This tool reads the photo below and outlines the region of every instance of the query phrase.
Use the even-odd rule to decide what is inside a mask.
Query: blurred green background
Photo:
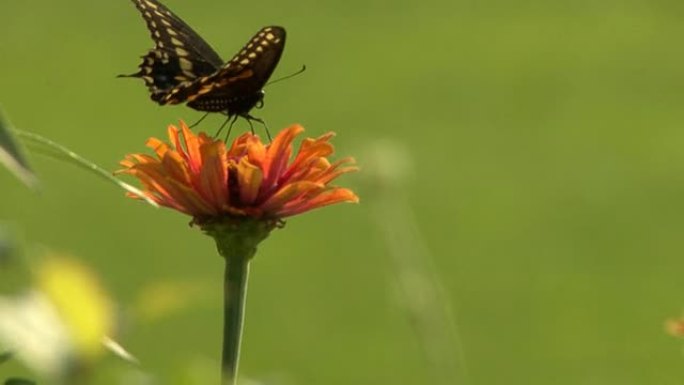
[[[299,121],[312,137],[333,129],[339,156],[355,155],[363,171],[340,180],[360,193],[362,204],[331,207],[292,219],[263,244],[252,266],[241,373],[269,384],[571,384],[682,384],[684,371],[681,342],[663,333],[664,319],[680,314],[684,305],[684,236],[684,45],[684,2],[663,0],[583,1],[272,1],[164,1],[227,59],[263,25],[276,24],[288,28],[288,44],[274,78],[308,65],[305,74],[268,88],[264,109],[254,111],[274,129]],[[209,238],[186,225],[190,219],[169,210],[155,210],[123,197],[122,191],[65,163],[34,153],[31,158],[45,188],[35,195],[0,170],[0,220],[13,225],[29,241],[78,255],[99,272],[125,315],[122,341],[143,363],[143,368],[164,384],[211,383],[197,379],[219,369],[222,264]],[[160,107],[150,101],[142,81],[115,78],[116,74],[133,72],[152,42],[140,16],[130,1],[3,2],[0,9],[0,100],[15,126],[45,135],[112,170],[126,153],[141,151],[148,136],[164,136],[166,124],[200,118],[201,114],[184,107]],[[181,308],[155,317],[143,316],[140,299],[165,283]],[[439,321],[444,298],[451,310],[458,336],[448,340],[449,327]],[[223,120],[213,115],[201,128],[213,133]],[[18,366],[1,366],[0,375],[23,373]],[[460,357],[461,364],[438,363]]]

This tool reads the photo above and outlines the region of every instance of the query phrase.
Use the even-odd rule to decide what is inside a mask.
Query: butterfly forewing
[[[178,47],[186,51],[187,55],[182,54],[178,56],[187,56],[189,60],[199,63],[203,62],[207,64],[211,67],[211,72],[222,65],[223,61],[217,52],[189,26],[181,19],[162,4],[155,0],[133,0],[136,6],[143,16],[150,31],[151,36],[155,43],[155,48],[178,54]]]
[[[244,48],[214,74],[200,78],[190,83],[181,84],[164,97],[168,103],[178,103],[182,101],[187,101],[190,107],[205,111],[219,111],[228,110],[231,114],[239,114],[246,113],[261,99],[261,91],[277,65],[284,48],[286,33],[282,27],[270,26],[261,29],[249,42]]]
[[[191,28],[167,8],[155,0],[132,0],[143,16],[156,46],[143,57],[143,61],[140,65],[138,73],[130,75],[143,78],[151,93],[151,98],[159,103],[169,90],[181,83],[214,73],[223,63],[219,55]]]
[[[231,72],[229,67],[236,65],[241,69],[248,69],[253,72],[253,76],[247,81],[239,82],[238,91],[248,93],[260,91],[266,83],[272,74],[279,61],[283,51],[286,37],[286,32],[282,27],[270,26],[261,29],[241,51],[237,54],[224,66],[218,71],[217,75],[220,79]]]

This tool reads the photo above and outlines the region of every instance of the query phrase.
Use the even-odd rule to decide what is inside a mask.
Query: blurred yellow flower
[[[71,332],[72,340],[80,354],[89,357],[99,354],[102,350],[101,340],[103,336],[110,335],[114,330],[114,308],[112,303],[101,286],[95,274],[85,266],[74,259],[52,256],[44,260],[38,267],[36,272],[38,289],[45,294],[54,306],[67,329]]]
[[[98,357],[104,350],[102,343],[104,338],[114,332],[114,307],[92,272],[83,265],[68,257],[51,255],[46,257],[35,269],[35,286],[27,294],[11,297],[0,297],[0,343],[11,351],[28,366],[37,372],[47,376],[62,376],[73,367],[74,361],[82,365]]]

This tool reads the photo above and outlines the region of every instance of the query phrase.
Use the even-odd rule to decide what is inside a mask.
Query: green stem
[[[227,217],[205,219],[195,218],[193,222],[200,226],[205,233],[215,239],[219,254],[225,259],[224,294],[224,321],[222,363],[222,385],[235,385],[237,381],[240,349],[241,342],[249,267],[249,263],[256,253],[258,244],[265,239],[274,228],[282,225],[281,220],[258,220],[253,218]]]
[[[247,286],[249,271],[249,258],[226,258],[226,263],[224,283],[224,324],[223,341],[222,364],[222,385],[235,385],[237,382],[241,340],[243,329],[244,312],[246,300]]]

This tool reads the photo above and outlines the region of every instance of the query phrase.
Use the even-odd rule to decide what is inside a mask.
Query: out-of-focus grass
[[[684,5],[673,1],[431,2],[230,2],[169,0],[165,3],[194,27],[225,57],[232,55],[261,25],[280,24],[288,28],[288,43],[275,77],[308,65],[305,74],[267,89],[265,109],[257,111],[273,128],[300,121],[312,136],[335,129],[339,155],[356,155],[363,169],[367,144],[388,138],[408,146],[416,172],[404,190],[449,295],[458,303],[457,318],[472,384],[679,384],[684,373],[680,344],[662,333],[662,320],[681,311],[684,289],[681,235],[684,230],[684,108],[684,52],[677,38],[683,34]],[[245,375],[290,384],[423,384],[428,375],[417,338],[393,296],[387,252],[364,201],[374,194],[361,188],[361,205],[332,207],[295,219],[265,242],[253,264],[242,362]],[[74,0],[68,4],[7,2],[0,7],[1,101],[17,127],[39,132],[112,169],[125,153],[140,151],[147,136],[163,136],[165,125],[181,118],[192,121],[201,115],[182,107],[158,107],[149,100],[141,81],[115,79],[115,74],[132,72],[151,41],[138,13],[127,0],[100,2]],[[187,227],[188,218],[124,199],[120,191],[74,168],[36,156],[31,161],[44,184],[44,194],[32,196],[6,173],[0,173],[0,219],[14,221],[33,240],[86,257],[101,273],[124,307],[134,304],[141,290],[157,280],[203,281],[215,286],[216,294],[175,315],[150,323],[131,318],[124,343],[147,368],[170,381],[198,361],[218,360],[221,263],[209,239]],[[214,116],[201,126],[212,133],[223,120]],[[359,187],[357,175],[340,182]]]

